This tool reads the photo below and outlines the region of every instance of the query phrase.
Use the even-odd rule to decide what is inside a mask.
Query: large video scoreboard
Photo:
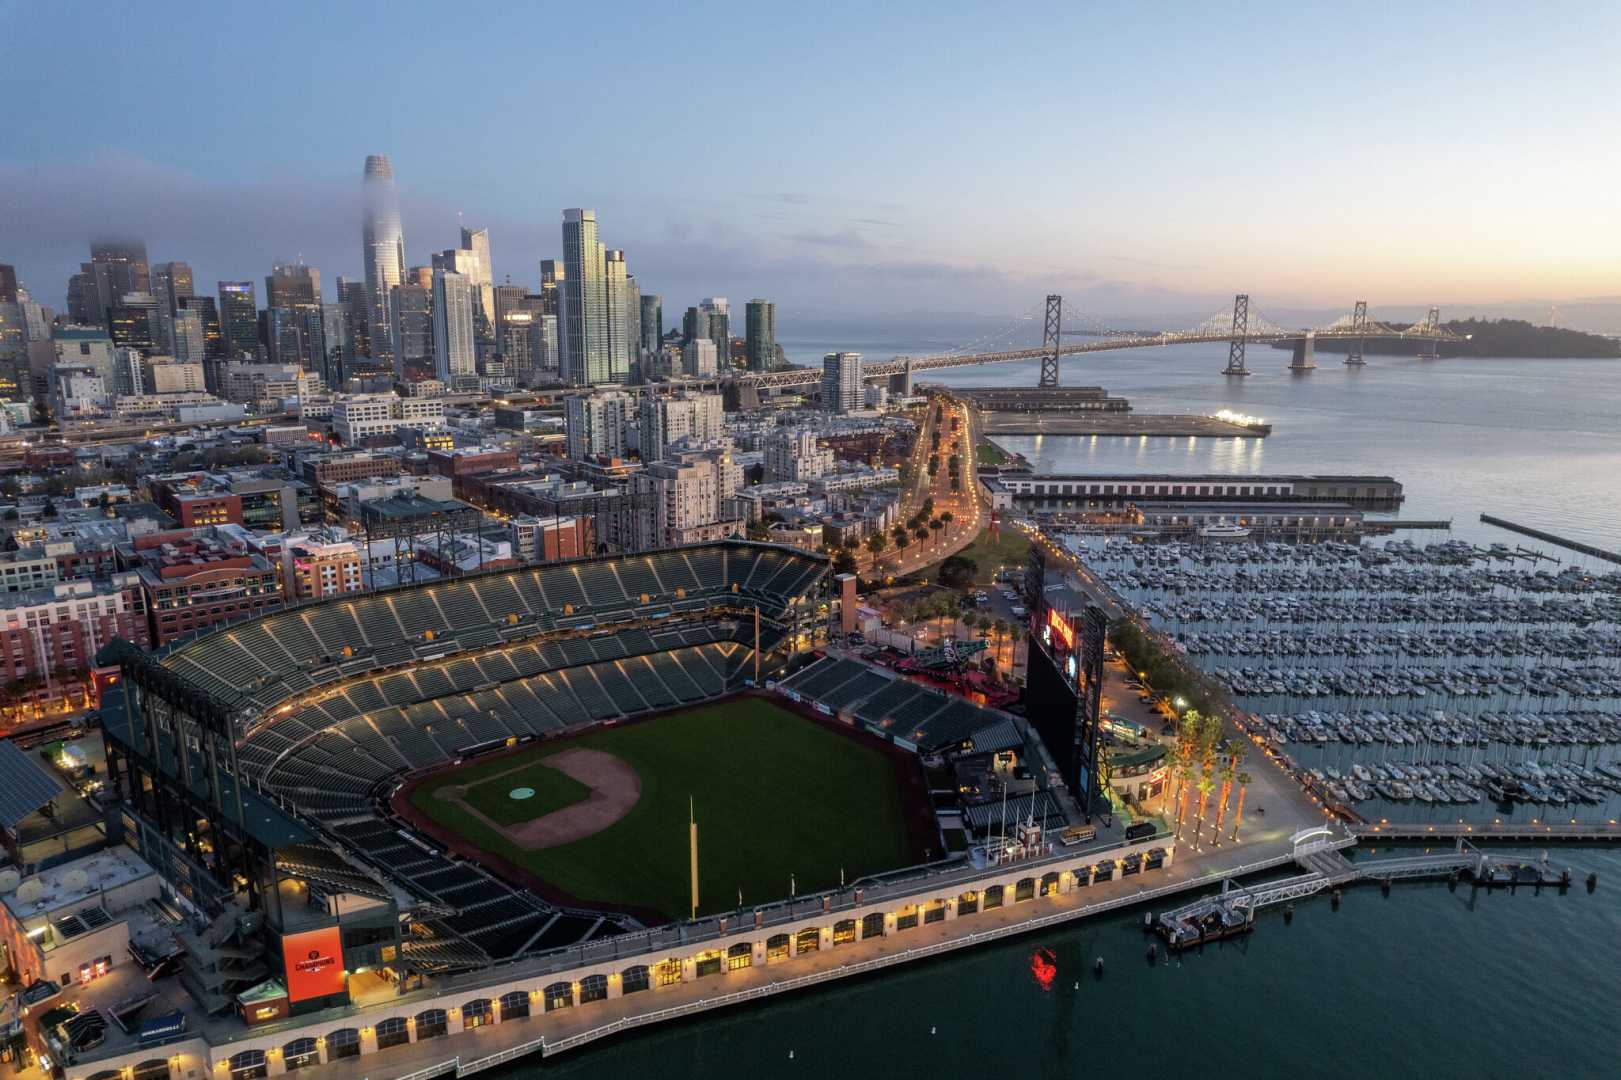
[[[1026,571],[1029,642],[1026,712],[1089,821],[1093,812],[1105,806],[1100,800],[1098,740],[1104,665],[1104,646],[1108,623],[1107,615],[1080,592],[1047,581],[1045,560],[1036,544]]]

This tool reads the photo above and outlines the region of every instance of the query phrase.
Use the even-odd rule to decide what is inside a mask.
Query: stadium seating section
[[[586,939],[624,924],[596,913],[563,910],[501,883],[475,865],[440,852],[378,811],[376,797],[401,773],[432,767],[510,740],[552,736],[590,725],[712,699],[739,688],[754,674],[754,610],[759,610],[762,663],[774,663],[795,603],[818,592],[826,561],[774,546],[728,542],[655,553],[493,573],[293,607],[178,642],[162,653],[161,662],[190,683],[253,718],[237,751],[245,775],[416,896],[429,914],[406,949],[420,967],[463,967]],[[360,872],[333,849],[310,843],[277,855],[290,871],[345,889]]]

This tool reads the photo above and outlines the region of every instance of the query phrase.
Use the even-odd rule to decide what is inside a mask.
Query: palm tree
[[[1209,796],[1215,785],[1215,766],[1216,750],[1220,729],[1220,721],[1214,716],[1203,717],[1200,725],[1197,749],[1200,762],[1199,778],[1197,784],[1199,795],[1199,806],[1193,843],[1197,845],[1202,828],[1203,816],[1206,810]]]
[[[949,511],[944,511],[939,515],[939,519],[943,522],[948,524],[954,520],[954,515]]]
[[[1218,811],[1213,828],[1212,838],[1215,843],[1220,844],[1220,835],[1236,771],[1236,763],[1234,754],[1226,752],[1224,748],[1219,760],[1218,774],[1221,784],[1218,800]]]
[[[1239,772],[1236,777],[1239,787],[1239,791],[1234,820],[1231,839],[1236,842],[1238,834],[1248,784],[1252,782],[1251,776],[1246,772]]]
[[[1177,833],[1178,839],[1185,814],[1185,795],[1192,777],[1193,750],[1201,720],[1200,713],[1190,709],[1178,719],[1176,731],[1176,760],[1177,788],[1173,801],[1177,807]]]
[[[875,562],[883,552],[888,542],[888,538],[883,532],[878,532],[871,535],[866,539],[865,543]]]

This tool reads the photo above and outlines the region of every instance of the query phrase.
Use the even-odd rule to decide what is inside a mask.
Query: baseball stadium
[[[352,1057],[388,1051],[366,1069],[372,1077],[465,1074],[527,1052],[554,1053],[642,1023],[909,958],[883,946],[888,935],[940,936],[952,948],[1078,908],[1073,892],[1171,864],[1164,841],[1083,830],[1085,844],[1051,842],[1067,821],[1062,799],[1026,772],[1019,804],[973,795],[1006,757],[1058,775],[1033,732],[1006,715],[845,655],[828,636],[855,613],[854,578],[831,579],[826,558],[768,544],[729,539],[681,548],[504,570],[283,608],[146,651],[115,640],[100,657],[120,669],[100,708],[110,797],[105,850],[79,869],[29,887],[30,902],[66,911],[72,889],[92,888],[136,964],[92,957],[73,981],[68,957],[103,948],[67,938],[73,919],[11,939],[29,999],[53,1005],[38,1038],[68,1079],[353,1075]],[[438,1038],[493,1025],[481,1059],[440,1061]],[[1085,714],[1067,687],[1051,725]],[[970,859],[956,831],[996,846]],[[985,931],[949,931],[966,915]],[[1085,792],[1084,769],[1067,782]]]

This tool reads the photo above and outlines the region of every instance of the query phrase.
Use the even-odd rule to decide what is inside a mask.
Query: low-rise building
[[[280,568],[249,546],[234,539],[225,539],[213,530],[201,529],[161,533],[137,538],[120,547],[120,561],[138,572],[151,628],[151,643],[160,646],[186,634],[246,615],[257,614],[282,606],[283,598]]]

